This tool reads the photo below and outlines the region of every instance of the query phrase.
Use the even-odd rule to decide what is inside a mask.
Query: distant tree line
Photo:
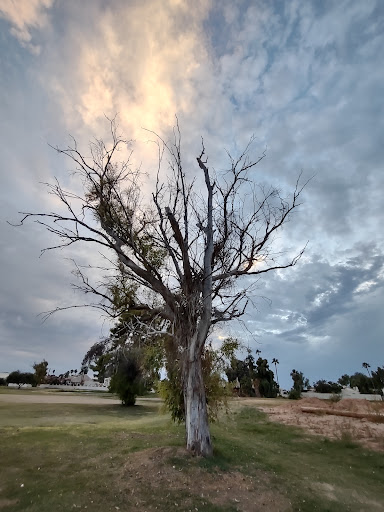
[[[275,379],[274,373],[269,367],[268,360],[260,357],[256,361],[249,349],[248,354],[244,361],[233,356],[230,359],[229,363],[225,368],[225,373],[229,382],[233,385],[236,393],[240,396],[256,396],[260,397],[273,398],[277,396],[279,392],[279,386]],[[255,352],[260,354],[260,351]],[[279,362],[275,360],[277,364]]]
[[[384,367],[378,367],[376,371],[371,371],[368,363],[364,362],[361,366],[367,370],[367,375],[361,372],[356,372],[352,375],[345,374],[340,377],[337,382],[329,381],[321,379],[313,383],[314,390],[319,393],[331,393],[338,394],[342,391],[343,387],[357,388],[361,394],[379,394],[383,395],[384,381]],[[309,388],[309,380],[304,378],[302,373],[292,369],[291,375],[293,382],[293,386],[289,394],[289,398],[299,399],[304,390]]]
[[[48,363],[44,358],[42,362],[32,364],[34,372],[22,372],[19,370],[12,371],[6,378],[0,378],[0,386],[6,386],[9,384],[16,384],[20,389],[22,385],[28,385],[35,387],[41,384],[59,385],[66,384],[71,375],[77,375],[77,369],[73,370],[73,369],[59,375],[55,375],[55,370],[52,370],[51,374],[48,373]],[[81,368],[80,375],[84,375],[88,372],[88,368]]]

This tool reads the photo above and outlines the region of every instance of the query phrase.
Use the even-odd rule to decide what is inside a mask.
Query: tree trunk
[[[210,434],[205,390],[204,385],[202,371],[201,359],[198,354],[195,354],[193,359],[185,362],[184,383],[184,392],[185,414],[186,427],[187,449],[195,455],[207,457],[212,455],[213,451]]]

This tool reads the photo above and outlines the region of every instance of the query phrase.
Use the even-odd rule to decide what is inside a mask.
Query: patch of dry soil
[[[214,504],[218,506],[232,506],[240,512],[266,511],[271,512],[287,512],[292,510],[292,506],[287,496],[280,493],[271,482],[268,474],[260,471],[253,476],[246,476],[235,470],[231,471],[208,471],[198,466],[198,459],[191,457],[185,449],[173,447],[163,447],[138,452],[130,455],[120,478],[119,488],[127,492],[139,510],[150,512],[155,511],[157,507],[163,501],[167,502],[170,498],[180,492],[180,505],[191,506],[191,511],[195,511],[196,499],[201,502]],[[177,467],[171,463],[175,458],[184,460],[182,466]],[[153,502],[152,495],[157,497],[157,506]],[[179,504],[175,501],[172,509],[176,510]],[[143,486],[147,489],[144,495]]]
[[[10,506],[15,505],[18,503],[18,500],[14,500],[4,499],[0,498],[0,509],[2,509]]]
[[[357,399],[344,399],[334,403],[316,398],[305,398],[297,401],[287,401],[283,404],[273,407],[257,404],[258,408],[267,413],[271,420],[286,424],[298,426],[313,434],[327,437],[331,439],[339,439],[344,438],[353,440],[368,448],[379,451],[384,451],[384,402],[374,402]],[[361,414],[367,416],[362,418],[343,416],[338,416],[338,412],[345,412]],[[310,414],[301,410],[305,408],[318,409],[318,414]],[[327,415],[323,414],[321,409],[327,409]]]

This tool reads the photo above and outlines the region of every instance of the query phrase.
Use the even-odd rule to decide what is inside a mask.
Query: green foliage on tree
[[[113,355],[106,353],[108,349],[106,345],[106,341],[104,340],[92,345],[85,355],[82,362],[82,370],[85,370],[85,368],[90,368],[94,372],[98,382],[103,383],[105,378],[109,376],[109,366]]]
[[[233,357],[234,352],[239,348],[240,344],[235,338],[230,337],[224,340],[220,348],[214,349],[211,344],[207,345],[202,356],[202,368],[209,419],[212,421],[216,420],[220,409],[227,407],[227,399],[230,394],[230,392],[226,382],[222,376],[228,364],[228,359]],[[165,343],[165,349],[167,356],[164,361],[167,374],[167,378],[158,383],[157,389],[171,414],[172,420],[180,423],[185,420],[185,412],[181,370],[176,348],[172,345],[172,340],[168,339]]]
[[[275,366],[276,381],[279,388],[280,388],[279,383],[278,377],[277,366],[279,364],[279,360],[277,358],[273,358],[272,360],[272,364],[276,365]]]
[[[383,394],[384,384],[384,366],[382,367],[378,367],[376,371],[372,371],[372,378],[375,389],[380,393]]]
[[[165,379],[157,381],[157,390],[164,402],[166,407],[170,413],[173,421],[180,423],[185,420],[185,415],[184,398],[182,378],[181,363],[177,347],[172,338],[167,336],[162,339],[162,345],[163,353],[168,355],[163,359],[166,372],[167,375]]]
[[[254,396],[253,384],[253,380],[255,377],[255,369],[245,360],[241,360],[237,358],[233,357],[230,362],[230,366],[226,370],[225,372],[229,382],[234,383],[238,381],[240,385],[240,391],[241,396]]]
[[[259,357],[256,362],[250,350],[248,350],[248,356],[243,360],[232,357],[229,365],[225,371],[228,381],[233,383],[237,381],[240,383],[240,392],[241,396],[255,396],[255,386],[257,386],[257,390],[262,397],[273,398],[277,396],[278,392],[278,385],[275,380],[273,371],[269,369],[269,364],[267,360]]]
[[[114,309],[118,319],[115,324],[110,330],[110,336],[94,344],[85,355],[82,362],[82,370],[89,368],[96,373],[99,382],[103,382],[106,377],[111,377],[110,390],[118,394],[124,405],[133,405],[137,395],[149,390],[155,386],[160,377],[160,370],[164,364],[166,332],[160,334],[161,322],[148,313],[148,308],[141,308],[136,297],[137,286],[128,283],[124,275],[124,269],[119,266],[119,272],[111,288],[113,299]],[[153,335],[147,334],[147,328],[151,324]],[[150,256],[150,249],[149,244],[146,249],[148,258]],[[153,253],[153,258],[160,257]]]
[[[124,270],[123,266],[119,265],[117,274],[113,282],[110,286],[110,292],[113,297],[113,308],[114,314],[117,318],[115,325],[110,329],[110,336],[94,344],[85,355],[82,362],[83,368],[88,367],[97,373],[98,382],[103,382],[105,377],[111,377],[115,374],[120,363],[120,357],[122,353],[135,349],[140,356],[140,363],[146,388],[154,387],[159,378],[160,368],[164,366],[165,350],[164,340],[168,336],[165,326],[165,322],[154,314],[152,309],[140,303],[137,293],[138,287],[135,283],[130,283]],[[160,258],[155,249],[151,252],[148,240],[146,246],[146,253],[148,258]]]
[[[338,383],[342,386],[350,386],[351,377],[347,374],[343,374],[338,380]]]
[[[381,394],[384,387],[384,367],[378,367],[376,371],[369,371],[370,365],[367,363],[363,363],[362,367],[367,370],[367,375],[361,372],[356,372],[352,375],[345,374],[338,379],[338,383],[344,386],[349,386],[352,388],[358,388],[359,392],[363,394],[372,394],[379,393]]]
[[[45,359],[39,363],[34,362],[33,368],[35,371],[35,378],[37,385],[39,385],[45,382],[45,379],[47,375],[48,362]]]
[[[372,378],[372,375],[370,369],[370,364],[366,362],[363,362],[362,365],[362,367],[366,369],[369,377]]]
[[[6,386],[7,384],[6,379],[2,378],[0,378],[0,386]]]
[[[300,398],[303,391],[309,387],[309,381],[308,379],[304,377],[303,373],[293,369],[290,375],[293,381],[293,386],[289,395],[289,398],[294,398],[292,399]]]
[[[6,380],[7,384],[16,384],[20,387],[24,384],[29,384],[33,386],[35,388],[37,384],[35,374],[28,372],[21,372],[18,370],[12,372],[7,376]]]
[[[370,394],[375,393],[374,386],[372,379],[372,378],[360,372],[357,372],[350,376],[350,384],[351,388],[357,387],[360,393],[365,394]]]
[[[274,398],[277,396],[279,388],[274,378],[274,374],[272,370],[270,370],[268,360],[259,357],[256,363],[256,377],[259,383],[259,391],[262,397],[269,398]]]
[[[167,378],[158,382],[157,386],[157,390],[160,396],[164,401],[166,408],[170,412],[172,420],[178,423],[182,423],[185,419],[185,413],[183,389],[180,381],[181,375],[180,371],[175,369],[171,374],[168,370]]]
[[[313,384],[316,392],[321,393],[340,393],[342,389],[342,385],[339,384],[331,381],[321,380],[320,380]]]
[[[288,398],[293,400],[297,400],[301,398],[301,392],[293,388],[291,388],[290,392],[289,390]]]
[[[141,356],[138,350],[132,349],[122,353],[114,375],[112,376],[109,390],[113,393],[116,393],[122,401],[122,405],[127,406],[131,406],[135,405],[137,395],[142,394],[145,390],[145,388],[142,376],[141,360]]]

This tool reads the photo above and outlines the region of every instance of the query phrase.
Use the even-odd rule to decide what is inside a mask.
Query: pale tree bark
[[[213,451],[209,427],[206,394],[204,386],[202,370],[201,358],[196,352],[192,359],[188,358],[185,364],[184,375],[185,382],[184,387],[185,418],[186,426],[186,445],[188,450],[197,455],[208,456],[212,455]],[[195,345],[193,341],[190,343],[191,353]]]
[[[247,172],[260,162],[266,154],[252,160],[249,155],[253,139],[237,160],[229,156],[229,170],[218,176],[208,165],[204,144],[196,162],[204,179],[205,191],[187,178],[182,165],[180,132],[177,124],[172,142],[168,143],[158,137],[159,169],[151,204],[146,203],[140,195],[140,173],[132,168],[130,161],[120,162],[116,155],[119,148],[129,143],[117,134],[116,122],[111,120],[111,145],[98,140],[91,143],[91,159],[85,158],[74,141],[67,149],[54,148],[72,160],[84,188],[83,196],[64,190],[58,181],[47,185],[49,192],[57,197],[67,213],[23,213],[22,223],[32,217],[61,241],[49,250],[79,243],[96,244],[107,252],[107,267],[96,271],[107,271],[107,279],[95,285],[87,274],[88,269],[77,266],[75,272],[80,281],[79,289],[98,298],[96,302],[78,305],[96,307],[116,317],[126,308],[135,312],[145,312],[147,325],[154,319],[166,322],[168,335],[173,337],[180,361],[184,400],[187,441],[187,448],[195,454],[209,456],[213,453],[209,430],[207,404],[202,371],[202,357],[208,336],[216,324],[241,317],[245,312],[249,299],[250,287],[242,286],[241,276],[259,276],[267,272],[295,266],[305,249],[300,250],[295,257],[278,262],[279,254],[273,253],[273,239],[299,204],[298,200],[303,188],[298,181],[290,199],[285,199],[272,187],[266,190],[253,184]],[[160,178],[164,152],[168,155],[171,177],[164,184]],[[127,290],[127,300],[121,299],[127,282],[136,288],[133,300],[131,285]],[[116,287],[121,291],[116,301]]]

